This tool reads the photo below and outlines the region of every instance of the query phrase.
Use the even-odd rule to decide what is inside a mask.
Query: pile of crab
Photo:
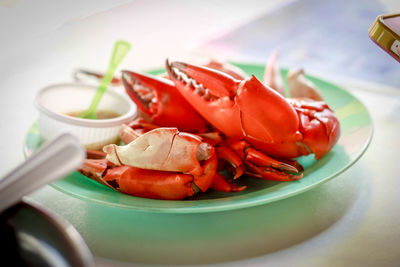
[[[113,144],[106,145],[101,152],[88,151],[88,158],[79,171],[85,175],[120,192],[136,196],[148,198],[179,200],[210,189],[227,192],[237,192],[245,190],[246,186],[236,184],[243,175],[261,179],[280,181],[290,181],[302,179],[304,170],[295,158],[313,153],[318,160],[329,152],[338,140],[340,133],[339,121],[313,84],[305,76],[302,70],[290,71],[287,78],[291,98],[285,97],[282,79],[277,63],[277,57],[274,53],[266,65],[263,82],[253,76],[247,76],[241,69],[226,63],[212,62],[202,65],[166,61],[166,74],[154,76],[123,70],[121,82],[130,98],[136,103],[139,111],[139,117],[127,125],[121,125],[120,136],[124,144],[120,146]]]

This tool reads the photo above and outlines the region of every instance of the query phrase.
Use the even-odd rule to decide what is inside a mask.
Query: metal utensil
[[[83,162],[85,158],[85,152],[76,137],[69,134],[63,134],[46,144],[39,150],[24,162],[12,170],[0,180],[0,213],[21,200],[24,195],[28,194],[41,187],[49,183],[65,176],[78,168]]]

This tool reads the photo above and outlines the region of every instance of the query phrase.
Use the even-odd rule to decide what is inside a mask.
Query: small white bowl
[[[39,125],[41,137],[45,141],[50,140],[62,133],[68,132],[78,137],[81,144],[88,149],[100,150],[105,144],[116,143],[119,139],[118,133],[122,123],[127,123],[135,118],[137,111],[137,107],[127,96],[111,90],[107,90],[104,94],[99,105],[98,110],[106,110],[118,113],[120,116],[108,119],[97,119],[95,120],[79,118],[66,115],[71,112],[83,111],[88,108],[97,88],[95,86],[72,83],[65,83],[48,86],[38,91],[35,100],[35,105],[39,112]]]

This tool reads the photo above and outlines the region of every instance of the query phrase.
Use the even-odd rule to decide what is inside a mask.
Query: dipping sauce
[[[108,110],[98,110],[96,114],[97,119],[108,119],[115,118],[120,116],[120,114],[114,111]],[[66,115],[73,117],[79,117],[79,116],[83,111],[83,110],[81,111],[75,111],[64,113]]]

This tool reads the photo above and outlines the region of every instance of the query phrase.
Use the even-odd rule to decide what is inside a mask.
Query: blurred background
[[[387,153],[383,150],[390,148],[387,142],[391,137],[391,147],[400,148],[399,143],[393,133],[399,130],[400,116],[400,64],[375,45],[368,37],[368,29],[378,15],[386,13],[400,12],[400,2],[396,0],[269,0],[230,1],[226,0],[191,1],[177,0],[113,0],[57,1],[45,0],[0,0],[0,111],[1,135],[0,150],[3,154],[0,164],[0,175],[5,173],[24,159],[22,149],[26,134],[38,115],[33,103],[36,92],[39,88],[55,83],[73,81],[72,75],[75,69],[84,68],[102,72],[106,69],[115,39],[129,40],[133,47],[119,69],[146,70],[163,67],[166,58],[189,60],[211,57],[236,62],[246,62],[264,64],[272,51],[278,50],[282,67],[304,67],[307,73],[316,75],[347,88],[357,88],[371,93],[356,94],[367,102],[378,130],[380,126],[388,127],[385,134],[376,133],[374,148],[362,165],[375,166],[376,174],[385,164],[395,166],[395,159],[388,159],[372,157],[374,152]],[[366,233],[348,245],[346,249],[362,243],[367,237]],[[381,201],[374,211],[380,211],[385,202]],[[392,252],[390,262],[399,262]],[[370,225],[379,222],[376,215]],[[339,233],[347,233],[346,226]],[[311,252],[308,248],[302,247],[304,251]],[[323,258],[315,263],[324,263]],[[395,178],[393,171],[390,177]]]

